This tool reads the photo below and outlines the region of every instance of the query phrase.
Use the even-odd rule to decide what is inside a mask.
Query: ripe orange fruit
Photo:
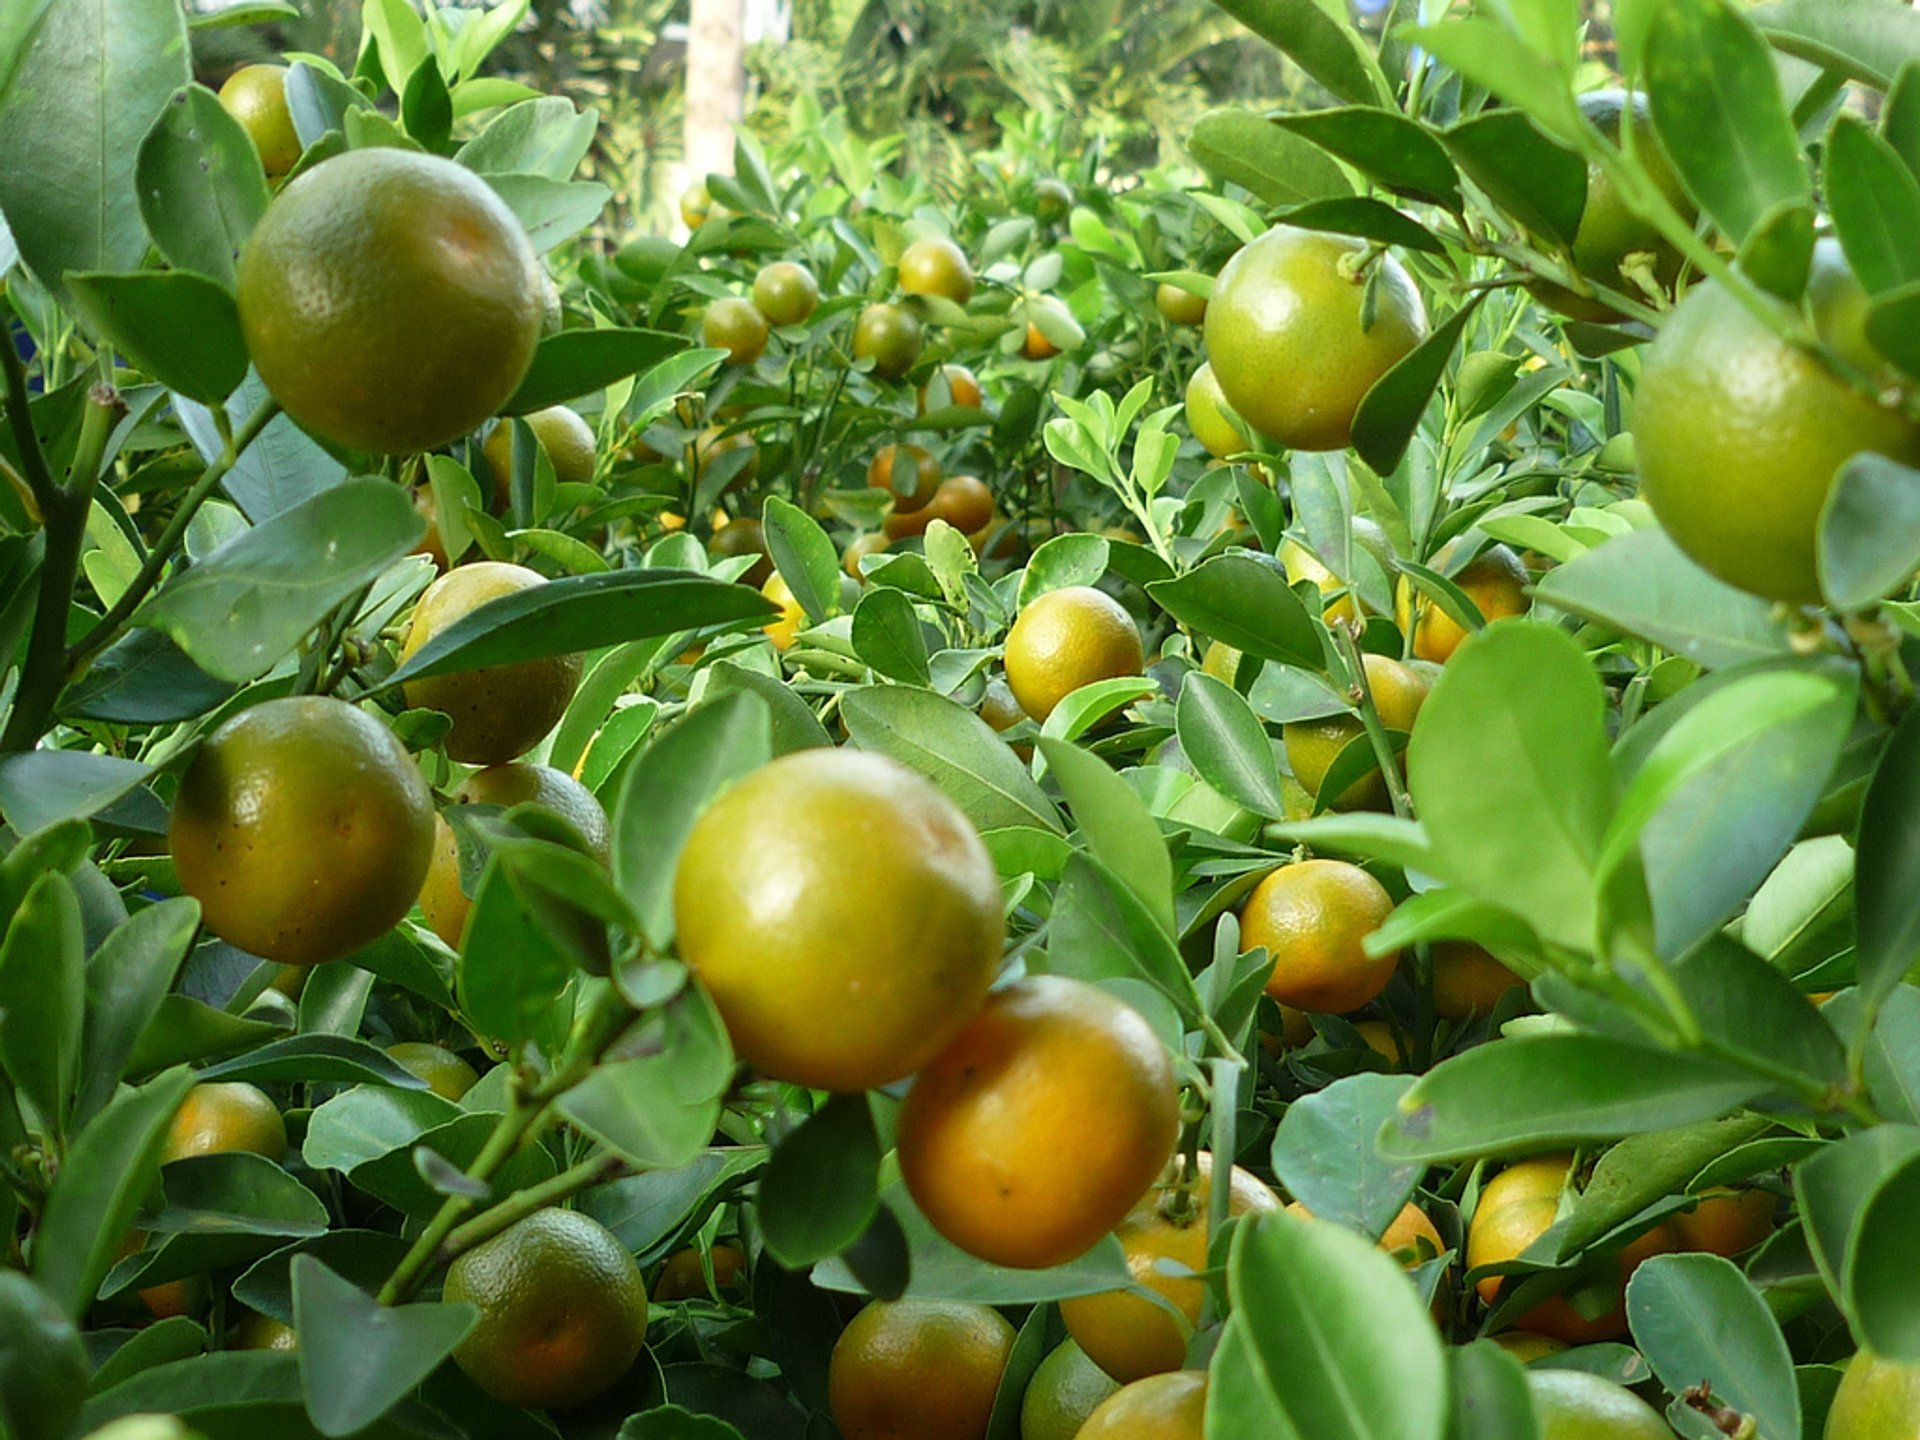
[[[1204,327],[1209,358],[1226,399],[1254,430],[1289,448],[1320,451],[1346,448],[1358,405],[1372,385],[1419,344],[1427,332],[1425,308],[1406,270],[1392,257],[1382,257],[1373,326],[1362,329],[1362,276],[1342,274],[1341,265],[1367,253],[1366,241],[1277,225],[1236,253],[1218,274]]]
[[[449,947],[458,950],[462,943],[465,925],[472,908],[472,900],[461,890],[457,836],[448,821],[436,812],[432,857],[417,901],[426,925]]]
[[[1480,946],[1471,942],[1445,941],[1434,945],[1432,955],[1434,1007],[1439,1016],[1457,1022],[1489,1014],[1508,991],[1525,982]]]
[[[1029,718],[1004,680],[995,676],[988,682],[977,713],[997,732],[1002,732]]]
[[[768,265],[757,274],[752,287],[752,302],[771,324],[786,326],[802,324],[811,316],[819,303],[820,293],[818,281],[805,266],[789,261],[779,261]]]
[[[1203,324],[1208,308],[1208,300],[1181,287],[1162,281],[1156,288],[1155,303],[1159,312],[1170,324],[1195,328]]]
[[[552,465],[556,481],[563,483],[588,483],[593,480],[597,463],[598,444],[594,431],[578,413],[563,405],[556,405],[522,416]],[[490,430],[481,450],[493,478],[495,511],[504,512],[510,503],[514,434],[512,423],[503,419]]]
[[[705,1298],[710,1294],[705,1265],[701,1251],[691,1248],[678,1250],[667,1259],[655,1283],[652,1297],[655,1302],[666,1303]],[[743,1287],[746,1282],[746,1255],[738,1246],[722,1243],[713,1246],[710,1252],[713,1289],[723,1291]]]
[[[763,625],[762,629],[777,650],[784,652],[793,645],[800,630],[808,624],[804,609],[793,593],[785,578],[776,571],[761,586],[761,594],[779,608],[779,614],[772,620]]]
[[[1035,975],[999,989],[945,1050],[921,1072],[900,1113],[897,1141],[901,1173],[916,1203],[941,1235],[980,1259],[1017,1268],[1044,1268],[1081,1255],[1125,1217],[1163,1168],[1178,1134],[1179,1106],[1174,1074],[1162,1043],[1141,1015],[1096,987],[1060,977]]]
[[[387,1047],[386,1054],[409,1073],[426,1084],[430,1091],[444,1099],[457,1102],[478,1082],[479,1075],[468,1062],[444,1047],[426,1042],[398,1042]]]
[[[446,1272],[445,1300],[475,1305],[479,1321],[452,1353],[457,1364],[485,1393],[503,1404],[536,1408],[563,1408],[581,1404],[605,1390],[627,1372],[642,1347],[649,1310],[644,1283],[634,1258],[607,1228],[580,1212],[551,1208],[539,1210],[455,1260]]]
[[[1519,557],[1508,547],[1498,543],[1480,554],[1449,579],[1469,596],[1488,622],[1527,613],[1530,602],[1525,590],[1531,579]],[[1418,659],[1445,664],[1469,633],[1404,575],[1396,590],[1396,619],[1402,632],[1409,637],[1412,654]],[[1444,571],[1449,546],[1433,558],[1433,564]]]
[[[1916,1417],[1920,1417],[1920,1364],[1894,1362],[1862,1349],[1847,1365],[1828,1414],[1824,1440],[1909,1440],[1915,1432]]]
[[[941,481],[929,503],[919,509],[903,512],[896,508],[882,523],[888,539],[897,540],[924,535],[936,519],[946,521],[964,534],[975,534],[991,523],[994,517],[994,498],[990,489],[975,476],[953,476]]]
[[[1744,1190],[1718,1187],[1702,1194],[1694,1208],[1669,1216],[1667,1223],[1676,1238],[1679,1251],[1704,1252],[1732,1258],[1755,1248],[1774,1231],[1778,1200],[1773,1193],[1759,1188]]]
[[[1104,679],[1143,674],[1144,646],[1132,616],[1115,599],[1092,587],[1075,586],[1047,592],[1022,609],[1007,636],[1004,649],[1007,680],[1024,710],[1036,720],[1043,722],[1064,698],[1080,687]]]
[[[764,353],[769,335],[768,320],[752,302],[736,297],[725,297],[712,302],[705,311],[701,327],[701,345],[727,351],[727,364],[750,365]]]
[[[546,736],[564,715],[579,681],[583,658],[573,654],[405,681],[402,692],[409,707],[444,711],[454,722],[443,744],[448,756],[463,763],[489,765],[512,761]],[[480,562],[459,567],[440,577],[423,593],[416,606],[401,654],[403,662],[443,631],[490,601],[546,584],[537,572],[508,563]]]
[[[1275,961],[1265,992],[1279,1003],[1310,1013],[1346,1014],[1370,1002],[1385,988],[1397,965],[1398,951],[1373,959],[1363,950],[1363,940],[1382,924],[1394,906],[1386,889],[1365,870],[1344,861],[1313,859],[1282,866],[1263,879],[1247,900],[1240,914],[1242,951],[1264,946]]]
[[[715,558],[748,555],[756,556],[756,562],[740,578],[740,582],[757,587],[764,585],[774,572],[761,521],[749,516],[734,519],[714,530],[707,544],[708,555]]]
[[[906,293],[938,296],[964,307],[971,299],[974,288],[974,274],[964,251],[948,238],[934,237],[916,241],[907,247],[898,264],[899,287]]]
[[[1184,1317],[1184,1325],[1167,1309],[1132,1290],[1117,1290],[1061,1300],[1060,1313],[1070,1336],[1105,1373],[1124,1384],[1153,1374],[1178,1370],[1185,1362],[1193,1330],[1199,1320],[1206,1288],[1197,1275],[1208,1267],[1207,1213],[1210,1202],[1212,1155],[1201,1153],[1197,1178],[1184,1189],[1169,1175],[1149,1191],[1115,1229],[1135,1284],[1160,1296]],[[1230,1179],[1229,1214],[1279,1210],[1281,1202],[1271,1189],[1249,1173],[1234,1166]]]
[[[201,1082],[189,1091],[171,1121],[161,1157],[162,1163],[209,1154],[244,1152],[257,1154],[279,1164],[287,1153],[287,1136],[284,1119],[272,1100],[259,1088],[247,1082]]]
[[[1357,715],[1340,714],[1315,720],[1290,722],[1282,726],[1283,746],[1295,778],[1308,793],[1318,798],[1329,771],[1344,748],[1365,732]],[[1390,731],[1410,732],[1429,688],[1426,678],[1408,667],[1386,657],[1368,653],[1361,656],[1368,686],[1383,725]],[[1384,776],[1377,769],[1347,787],[1328,807],[1336,809],[1384,808],[1389,800]]]
[[[1632,422],[1643,496],[1678,547],[1719,579],[1765,598],[1799,604],[1817,603],[1820,594],[1815,556],[1817,524],[1838,468],[1854,455],[1871,450],[1909,465],[1920,463],[1920,427],[1856,391],[1811,355],[1784,343],[1717,282],[1706,281],[1690,289],[1645,353]],[[1817,243],[1807,296],[1820,337],[1867,373],[1881,375],[1887,366],[1863,334],[1865,295],[1834,240]]]
[[[1528,1369],[1527,1377],[1538,1427],[1539,1440],[1672,1440],[1672,1432],[1655,1410],[1626,1387],[1593,1373],[1562,1369]]]
[[[829,1407],[844,1440],[984,1440],[1015,1337],[1012,1326],[996,1311],[981,1305],[946,1301],[904,1300],[868,1304],[848,1325],[834,1346],[828,1370]]]
[[[411,495],[415,510],[426,524],[425,533],[409,553],[426,556],[440,572],[448,568],[449,561],[439,529],[437,505],[430,486],[422,485],[413,488]]]
[[[1310,581],[1325,595],[1336,591],[1343,592],[1323,609],[1323,619],[1329,624],[1351,622],[1357,618],[1358,608],[1345,580],[1338,576],[1312,551],[1291,536],[1282,540],[1277,556],[1285,571],[1289,584]]]
[[[409,910],[427,871],[434,839],[431,794],[412,757],[385,724],[353,706],[325,697],[290,697],[262,702],[226,720],[203,742],[180,782],[169,821],[169,846],[183,891],[200,902],[206,927],[241,950],[285,964],[311,966],[353,953],[391,929]]]
[[[864,584],[865,574],[860,562],[868,556],[882,554],[888,549],[891,538],[882,532],[872,532],[858,536],[849,542],[843,554],[843,568],[848,575]]]
[[[939,367],[938,376],[944,383],[947,393],[947,404],[964,408],[981,408],[984,402],[983,390],[973,371],[963,365],[947,364]],[[922,385],[917,392],[917,413],[924,414],[928,410],[930,385]]]
[[[232,1349],[289,1352],[298,1350],[298,1336],[291,1326],[264,1314],[252,1313],[241,1320],[228,1332],[228,1346]]]
[[[897,513],[919,510],[931,501],[941,481],[942,473],[939,461],[923,447],[912,444],[890,444],[877,451],[869,463],[867,475],[869,485],[886,491],[894,497],[894,506]]]
[[[219,99],[228,112],[237,120],[253,142],[268,178],[277,179],[293,169],[304,151],[296,131],[284,90],[289,67],[271,64],[254,64],[241,67],[228,78],[219,91]]]
[[[1465,1258],[1469,1270],[1516,1259],[1556,1220],[1563,1191],[1567,1187],[1570,1158],[1564,1154],[1533,1158],[1507,1167],[1485,1184],[1469,1225]],[[1552,1296],[1513,1321],[1514,1328],[1549,1336],[1575,1346],[1619,1338],[1627,1332],[1623,1293],[1628,1280],[1642,1259],[1674,1249],[1672,1234],[1664,1224],[1624,1246],[1616,1258],[1618,1297],[1608,1313],[1593,1321],[1580,1314],[1563,1295]],[[1500,1294],[1506,1277],[1486,1274],[1475,1282],[1482,1301],[1492,1306]]]
[[[673,888],[679,952],[711,992],[742,1059],[773,1079],[851,1092],[897,1081],[929,1062],[977,1011],[1000,960],[1004,930],[1001,891],[992,861],[968,819],[927,780],[891,760],[857,751],[818,749],[786,755],[732,785],[698,820],[678,862]],[[878,887],[849,886],[847,876],[885,873]]]
[[[895,380],[906,374],[918,360],[924,347],[924,329],[918,317],[905,307],[879,301],[866,307],[857,319],[852,340],[852,353],[855,361],[873,360],[872,374],[878,379]]]
[[[349,150],[302,174],[281,192],[249,237],[239,261],[237,303],[249,354],[268,390],[298,423],[351,448],[383,454],[432,450],[477,427],[509,399],[530,365],[544,320],[541,269],[521,224],[485,181],[451,160],[389,147]]]
[[[1079,1432],[1075,1440],[1204,1440],[1207,1373],[1183,1370],[1151,1376],[1125,1386],[1095,1409]]]
[[[1073,1440],[1092,1411],[1121,1387],[1092,1361],[1071,1338],[1049,1353],[1035,1371],[1022,1400],[1020,1440]]]
[[[1653,256],[1653,273],[1662,290],[1670,294],[1682,268],[1683,258],[1654,225],[1631,210],[1601,165],[1589,165],[1585,203],[1571,248],[1574,267],[1582,276],[1630,296],[1641,297],[1641,289],[1621,274],[1621,263],[1637,251]],[[1630,110],[1626,91],[1615,88],[1585,93],[1579,100],[1581,110],[1609,141],[1617,142],[1631,112],[1636,156],[1650,178],[1690,225],[1695,215],[1694,206],[1653,138],[1644,95],[1633,95]],[[1526,288],[1545,304],[1571,318],[1597,323],[1612,323],[1625,318],[1605,301],[1538,279]]]

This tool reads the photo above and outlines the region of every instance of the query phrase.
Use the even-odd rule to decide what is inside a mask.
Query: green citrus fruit
[[[1863,1350],[1849,1363],[1835,1395],[1826,1421],[1825,1440],[1911,1440],[1920,1435],[1920,1364],[1904,1364],[1886,1360]]]
[[[708,307],[702,320],[700,340],[703,346],[727,351],[727,363],[749,366],[765,352],[769,334],[768,320],[752,302],[738,297],[726,297],[714,301]]]
[[[455,1260],[447,1271],[444,1299],[472,1304],[479,1310],[479,1321],[452,1353],[457,1364],[483,1391],[503,1404],[537,1408],[577,1406],[602,1392],[625,1374],[642,1348],[649,1311],[645,1287],[635,1260],[613,1234],[588,1216],[569,1210],[543,1208]]]
[[[1044,177],[1035,182],[1033,190],[1035,216],[1044,222],[1056,223],[1067,216],[1073,203],[1073,190],[1062,181],[1053,177]]]
[[[283,190],[253,231],[240,257],[236,300],[252,363],[274,398],[301,424],[343,445],[379,453],[430,451],[477,427],[507,401],[528,371],[543,322],[542,276],[538,262],[520,222],[486,182],[453,161],[383,146],[347,152],[306,171]]]
[[[297,134],[286,97],[288,67],[270,64],[255,64],[241,67],[223,84],[219,92],[220,101],[246,131],[259,154],[267,176],[276,179],[294,169],[304,150]]]
[[[477,1072],[467,1061],[441,1046],[424,1042],[399,1042],[387,1047],[386,1054],[409,1073],[426,1084],[430,1091],[444,1099],[457,1102],[479,1079]]]
[[[1540,1440],[1672,1440],[1672,1432],[1652,1407],[1621,1385],[1594,1374],[1574,1370],[1529,1368],[1526,1375],[1533,1399]]]
[[[1021,1409],[1020,1440],[1073,1440],[1092,1411],[1121,1387],[1101,1369],[1070,1338],[1048,1354],[1035,1371],[1026,1390]]]
[[[949,239],[934,237],[917,241],[907,247],[898,264],[899,286],[905,293],[938,296],[964,307],[972,297],[975,282],[971,266],[963,250]]]
[[[598,443],[594,431],[578,413],[563,405],[554,405],[520,417],[528,425],[553,467],[556,481],[563,483],[591,483],[596,470]],[[495,510],[504,512],[510,501],[514,432],[512,422],[503,419],[490,430],[481,450],[493,478]]]
[[[1077,1440],[1202,1440],[1205,1428],[1205,1407],[1208,1379],[1206,1372],[1184,1370],[1150,1376],[1125,1386],[1096,1408],[1078,1433]]]
[[[786,326],[803,324],[812,314],[821,299],[819,285],[812,272],[802,265],[788,261],[779,261],[766,266],[757,274],[752,287],[752,302],[771,324]]]
[[[1209,358],[1226,399],[1249,426],[1284,446],[1317,452],[1347,447],[1354,413],[1372,385],[1419,344],[1428,330],[1424,305],[1406,270],[1393,257],[1381,257],[1372,327],[1362,328],[1364,276],[1343,274],[1342,263],[1365,256],[1368,244],[1360,239],[1306,231],[1283,225],[1270,230],[1236,253],[1219,274],[1208,308],[1204,331]]]
[[[1248,450],[1249,444],[1225,413],[1226,400],[1211,364],[1205,362],[1192,374],[1185,391],[1185,413],[1191,433],[1208,452],[1218,458],[1224,458]]]
[[[932,1059],[978,1010],[1000,960],[1004,927],[1000,886],[993,864],[972,825],[953,803],[918,774],[878,755],[818,748],[786,755],[734,784],[700,816],[681,854],[673,883],[679,951],[713,996],[741,1058],[773,1078],[839,1091],[855,1091],[900,1080]],[[847,877],[872,873],[875,886],[850,885]]]
[[[1203,325],[1208,307],[1208,299],[1171,283],[1162,282],[1156,287],[1155,300],[1157,310],[1170,323],[1180,326],[1195,327]]]
[[[288,697],[258,704],[225,721],[202,744],[182,779],[170,814],[169,845],[183,891],[200,901],[206,927],[241,950],[285,964],[311,965],[349,955],[391,929],[410,909],[428,869],[433,840],[433,812],[429,792],[415,762],[385,724],[352,705],[323,697]]]
[[[1632,422],[1643,495],[1678,547],[1718,578],[1764,598],[1810,605],[1821,597],[1814,548],[1819,518],[1839,468],[1854,455],[1871,450],[1910,465],[1920,463],[1920,427],[1852,388],[1813,356],[1783,342],[1722,285],[1708,280],[1689,291],[1645,353]],[[1857,326],[1865,296],[1834,241],[1817,244],[1809,297],[1820,336],[1870,374],[1885,370]],[[1783,302],[1763,301],[1788,320],[1793,314]]]
[[[894,380],[907,373],[919,359],[924,346],[924,329],[918,317],[905,307],[883,302],[867,306],[857,319],[852,342],[852,353],[856,361],[870,359],[874,362],[871,374],[881,379]]]

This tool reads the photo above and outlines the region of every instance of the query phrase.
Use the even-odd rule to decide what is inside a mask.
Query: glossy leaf
[[[1920,1235],[1913,1222],[1920,1201],[1920,1155],[1906,1160],[1875,1187],[1858,1219],[1846,1267],[1845,1304],[1862,1345],[1889,1360],[1907,1364],[1920,1363],[1920,1301],[1911,1282],[1920,1258]]]
[[[66,876],[53,871],[38,878],[13,916],[0,951],[0,1068],[42,1115],[55,1134],[63,1134],[79,1071],[85,1003],[84,941],[79,900]]]
[[[157,247],[175,269],[197,272],[230,289],[235,284],[238,256],[253,228],[269,206],[270,194],[257,152],[243,127],[212,91],[196,83],[176,93],[140,146],[136,171],[141,214]]]
[[[644,1021],[659,1032],[653,1054],[597,1067],[585,1082],[562,1095],[557,1105],[570,1120],[632,1164],[642,1168],[674,1168],[689,1162],[709,1144],[719,1119],[720,1103],[733,1076],[734,1056],[724,1027],[704,992],[689,989],[669,1007]]]
[[[20,834],[31,834],[59,822],[90,817],[125,799],[154,774],[153,768],[121,757],[88,752],[44,749],[0,758],[0,813]]]
[[[1101,862],[1077,852],[1067,861],[1056,897],[1046,970],[1085,981],[1141,982],[1162,994],[1181,1015],[1192,1015],[1198,1008],[1193,982],[1168,930],[1131,888]]]
[[[1173,928],[1173,883],[1171,858],[1159,827],[1136,793],[1110,767],[1086,751],[1060,740],[1044,738],[1037,742],[1065,796],[1092,855],[1118,876],[1169,934]]]
[[[181,898],[159,902],[139,911],[112,932],[86,963],[85,979],[86,997],[81,1080],[75,1104],[75,1121],[82,1125],[108,1103],[126,1072],[135,1047],[173,983],[199,925],[200,913],[197,901]]]
[[[1221,0],[1221,8],[1280,50],[1340,99],[1357,104],[1377,104],[1384,96],[1379,73],[1355,32],[1332,16],[1314,0]]]
[[[73,1322],[37,1284],[18,1271],[0,1270],[0,1427],[15,1440],[66,1440],[85,1398],[88,1371],[86,1352]]]
[[[132,629],[102,653],[87,667],[86,673],[60,696],[60,713],[64,716],[140,725],[164,724],[195,718],[220,706],[235,693],[233,684],[214,678],[192,662],[170,638],[154,630]]]
[[[1920,834],[1911,821],[1920,803],[1920,715],[1910,715],[1901,722],[1881,756],[1862,804],[1856,864],[1857,971],[1863,997],[1874,1003],[1888,995],[1920,958]]]
[[[1444,148],[1425,128],[1397,113],[1369,105],[1275,117],[1274,124],[1311,142],[1348,163],[1383,186],[1409,198],[1458,210],[1462,203],[1457,174]]]
[[[1210,111],[1195,122],[1187,144],[1195,159],[1218,184],[1237,183],[1269,205],[1296,205],[1351,192],[1337,164],[1310,142],[1278,128],[1264,117],[1244,109],[1229,108]]]
[[[1634,1338],[1661,1381],[1675,1394],[1706,1381],[1716,1402],[1753,1417],[1768,1440],[1799,1440],[1801,1415],[1792,1357],[1766,1301],[1736,1266],[1716,1254],[1657,1255],[1636,1268],[1626,1291],[1626,1308]]]
[[[1285,803],[1272,740],[1246,700],[1232,687],[1201,672],[1190,673],[1184,681],[1176,710],[1176,731],[1183,753],[1206,782],[1228,798],[1266,818],[1277,819],[1284,815]]]
[[[479,1313],[470,1303],[421,1303],[384,1307],[310,1255],[301,1255],[292,1264],[293,1300],[302,1386],[308,1411],[322,1435],[339,1438],[357,1433],[389,1411],[424,1379],[474,1327]]]
[[[1148,585],[1149,595],[1180,623],[1252,656],[1318,671],[1324,661],[1312,618],[1279,572],[1267,564],[1242,556],[1220,556],[1205,562],[1179,578]]]
[[[271,1159],[253,1153],[239,1151],[199,1155],[175,1160],[162,1169],[165,1206],[142,1220],[153,1231],[174,1234],[236,1234],[305,1237],[326,1233],[329,1217],[325,1206],[311,1189]]]
[[[1344,1226],[1376,1240],[1397,1216],[1420,1178],[1420,1165],[1391,1162],[1379,1153],[1375,1141],[1383,1125],[1397,1113],[1399,1103],[1412,1082],[1410,1077],[1364,1073],[1337,1080],[1324,1089],[1305,1095],[1289,1106],[1274,1135],[1271,1157],[1274,1174],[1290,1196],[1303,1204],[1316,1219]]]
[[[1353,417],[1353,446],[1375,471],[1385,476],[1398,468],[1443,377],[1460,338],[1478,307],[1478,300],[1470,300],[1368,389]]]
[[[1525,1370],[1519,1361],[1494,1341],[1477,1340],[1449,1351],[1452,1372],[1454,1409],[1453,1435],[1480,1440],[1539,1440],[1539,1426]]]
[[[862,748],[884,754],[921,772],[942,789],[981,831],[1026,826],[1063,834],[1065,828],[1053,804],[1014,754],[980,717],[932,691],[895,687],[875,687],[848,692],[842,699],[842,714],[853,741]]]
[[[264,1045],[244,1055],[208,1067],[199,1074],[201,1080],[246,1080],[255,1082],[330,1081],[353,1083],[372,1081],[409,1089],[422,1088],[424,1084],[369,1041],[349,1037],[320,1034],[295,1036]]]
[[[1920,16],[1903,6],[1883,4],[1873,0],[1772,0],[1753,9],[1752,20],[1779,50],[1885,90],[1903,65],[1920,53]]]
[[[1086,533],[1071,533],[1050,538],[1037,547],[1022,574],[1015,609],[1023,609],[1044,593],[1063,588],[1094,585],[1107,573],[1112,546],[1105,537]]]
[[[1864,452],[1843,464],[1824,503],[1818,535],[1818,558],[1822,592],[1830,605],[1841,611],[1860,610],[1902,590],[1920,562],[1920,473],[1883,456]],[[1920,184],[1916,184],[1916,225],[1920,227]]]
[[[820,524],[798,507],[778,496],[769,496],[764,507],[764,534],[774,565],[805,612],[808,622],[816,625],[840,610],[840,572],[837,551]]]
[[[1569,1259],[1667,1195],[1682,1191],[1716,1159],[1766,1132],[1772,1124],[1765,1116],[1745,1112],[1678,1128],[1632,1136],[1606,1150],[1570,1213],[1560,1222],[1559,1259]]]
[[[1646,39],[1646,67],[1651,114],[1655,132],[1690,195],[1736,243],[1742,242],[1771,210],[1811,203],[1812,188],[1767,46],[1744,13],[1724,0],[1672,0],[1660,6]]]
[[[932,683],[927,644],[920,620],[911,601],[902,591],[876,586],[863,595],[853,611],[851,641],[861,660],[883,675],[903,683],[925,687]]]
[[[301,1156],[311,1168],[346,1171],[412,1143],[425,1132],[459,1117],[460,1107],[429,1090],[406,1090],[364,1083],[334,1096],[314,1109],[308,1121]]]
[[[573,973],[572,955],[562,937],[551,929],[528,881],[508,859],[496,854],[484,870],[467,923],[459,968],[457,991],[462,1010],[481,1032],[511,1045],[535,1038]]]
[[[596,129],[594,112],[580,112],[571,100],[561,96],[544,96],[518,103],[502,111],[456,153],[457,162],[482,175],[533,174],[557,181],[569,180],[591,147]]]
[[[1719,1062],[1598,1035],[1562,1033],[1519,1037],[1463,1052],[1418,1079],[1401,1101],[1400,1114],[1386,1125],[1379,1140],[1383,1155],[1405,1161],[1456,1159],[1608,1140],[1718,1117],[1769,1091],[1768,1082]]]
[[[1855,117],[1843,112],[1835,121],[1827,137],[1825,187],[1835,226],[1848,262],[1869,294],[1880,294],[1920,280],[1920,264],[1906,240],[1920,230],[1920,184],[1892,146]]]
[[[845,1250],[865,1231],[877,1208],[881,1150],[865,1094],[832,1096],[822,1108],[776,1145],[760,1183],[757,1214],[768,1249],[783,1266],[797,1270]]]
[[[347,469],[285,415],[274,416],[251,446],[239,455],[223,480],[222,487],[256,525],[347,479]],[[203,462],[210,464],[222,456],[225,443],[212,413],[195,402],[179,398],[174,410]],[[226,405],[232,428],[238,430],[268,397],[257,375],[251,375]]]
[[[1863,1213],[1880,1187],[1920,1156],[1920,1128],[1883,1124],[1831,1144],[1802,1162],[1794,1171],[1793,1183],[1809,1249],[1830,1294],[1844,1298],[1848,1294]]]
[[[235,538],[163,586],[139,612],[138,621],[165,631],[203,670],[221,679],[244,683],[269,671],[335,608],[404,556],[425,530],[406,493],[387,480],[368,478],[348,481],[320,493]]]
[[[642,329],[565,330],[541,341],[528,371],[512,397],[500,408],[503,415],[519,416],[598,391],[645,370],[689,346],[684,336]]]

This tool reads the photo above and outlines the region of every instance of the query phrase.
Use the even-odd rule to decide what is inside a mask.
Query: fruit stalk
[[[606,1181],[620,1177],[628,1169],[621,1157],[609,1151],[602,1151],[562,1171],[540,1184],[518,1192],[450,1231],[441,1245],[437,1263],[448,1263],[539,1210]]]
[[[1342,623],[1331,628],[1337,644],[1353,678],[1354,687],[1359,693],[1359,715],[1374,752],[1388,790],[1393,813],[1401,819],[1412,818],[1412,807],[1396,754],[1377,709],[1353,631]]]

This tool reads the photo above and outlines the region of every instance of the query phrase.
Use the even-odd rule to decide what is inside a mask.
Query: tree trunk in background
[[[685,161],[689,177],[733,172],[734,127],[742,120],[746,79],[744,61],[745,0],[692,0],[687,53]]]

